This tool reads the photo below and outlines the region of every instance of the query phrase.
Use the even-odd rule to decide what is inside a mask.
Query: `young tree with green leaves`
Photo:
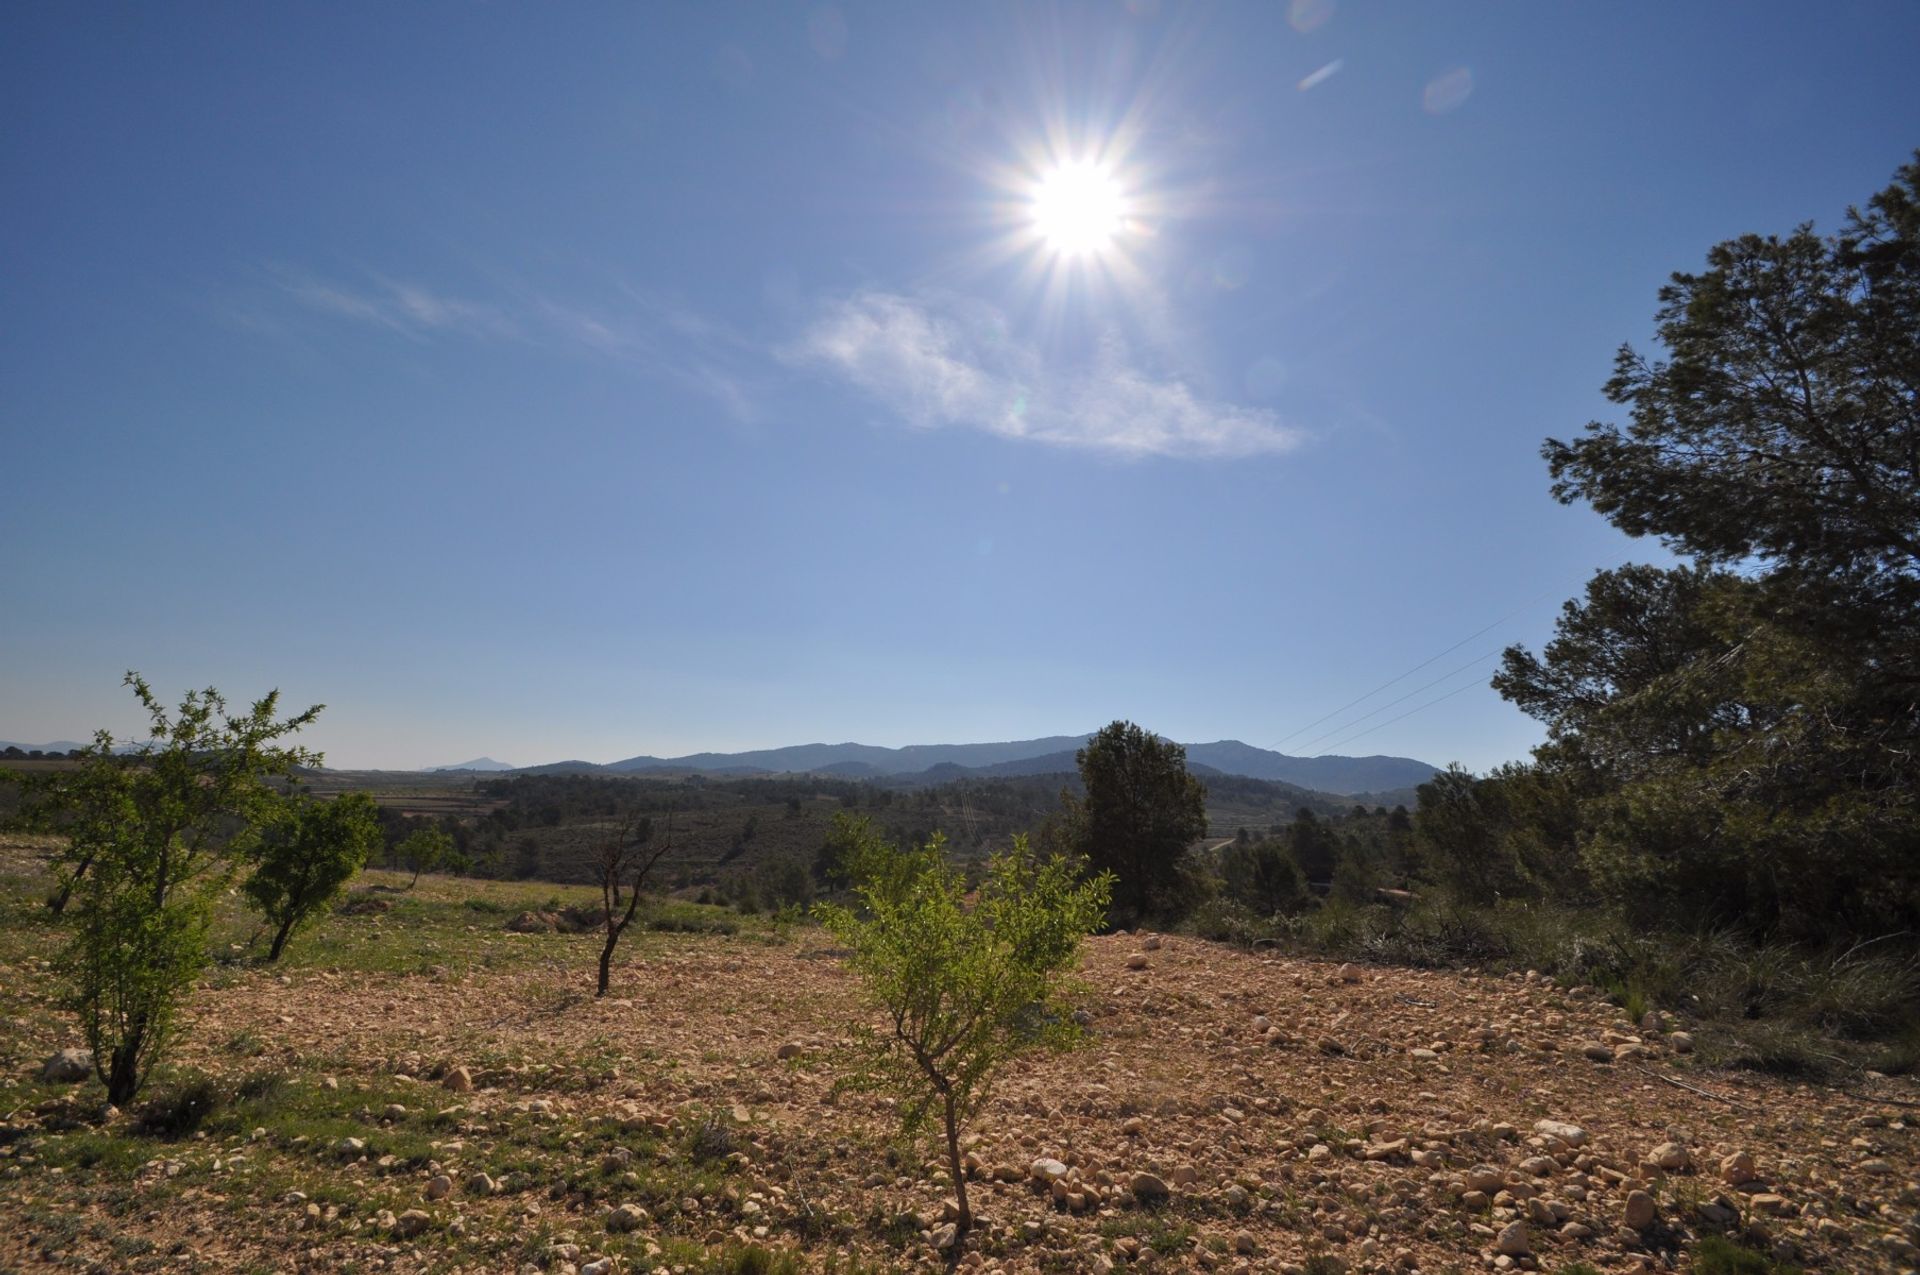
[[[1197,894],[1188,854],[1191,844],[1206,835],[1205,788],[1186,768],[1185,750],[1180,744],[1164,740],[1129,721],[1115,721],[1096,734],[1076,755],[1085,795],[1063,795],[1063,838],[1097,872],[1110,872],[1114,878],[1112,920],[1115,925],[1135,925],[1147,918],[1179,916]]]
[[[244,712],[233,712],[217,690],[189,691],[176,711],[169,711],[136,673],[125,677],[151,719],[147,740],[125,755],[117,753],[112,735],[101,730],[68,781],[46,797],[66,812],[78,915],[64,967],[72,981],[72,999],[112,1103],[131,1101],[174,1039],[179,1005],[207,962],[207,933],[214,905],[232,878],[252,830],[270,821],[281,798],[267,782],[319,761],[318,754],[279,742],[314,721],[322,706],[278,719],[278,692],[269,693]]]
[[[407,890],[413,890],[422,872],[436,872],[446,869],[457,870],[465,866],[465,860],[460,854],[452,836],[438,825],[429,825],[412,832],[395,847],[395,855],[412,869],[412,873]]]
[[[266,961],[277,962],[292,934],[322,914],[364,864],[380,840],[380,825],[376,803],[365,793],[348,793],[326,802],[299,794],[289,799],[285,811],[264,833],[250,854],[255,866],[243,889],[275,931]]]
[[[1081,940],[1102,923],[1113,880],[1106,874],[1083,880],[1077,864],[1062,855],[1041,859],[1018,837],[1010,850],[994,857],[970,906],[963,872],[948,863],[938,833],[924,846],[903,848],[884,842],[864,819],[846,824],[854,904],[816,906],[815,914],[843,945],[884,1025],[856,1025],[851,1050],[854,1065],[843,1087],[884,1090],[898,1097],[904,1130],[917,1133],[931,1117],[939,1120],[958,1207],[956,1244],[973,1225],[960,1149],[961,1131],[978,1110],[996,1073],[1012,1058],[1034,1049],[1070,1047],[1080,1035],[1064,1001],[1063,979],[1076,963]]]

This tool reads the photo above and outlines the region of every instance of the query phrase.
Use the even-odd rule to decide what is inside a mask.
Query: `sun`
[[[1112,247],[1127,225],[1127,198],[1109,168],[1090,161],[1062,163],[1042,176],[1033,190],[1031,205],[1032,226],[1054,253],[1067,257],[1095,256]]]

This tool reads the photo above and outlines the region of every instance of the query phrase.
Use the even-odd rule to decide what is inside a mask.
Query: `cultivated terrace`
[[[1920,1266],[1920,1088],[1873,1075],[1847,1091],[1693,1066],[1682,1021],[1631,1021],[1593,992],[1533,977],[1347,966],[1166,936],[1117,934],[1088,941],[1077,999],[1090,1039],[1076,1052],[1015,1063],[974,1127],[968,1161],[980,1225],[956,1246],[936,1149],[899,1143],[884,1100],[835,1094],[836,1048],[861,1009],[857,986],[822,933],[679,904],[657,907],[621,950],[608,998],[593,997],[593,935],[509,929],[519,914],[590,901],[552,886],[371,875],[336,913],[269,967],[236,907],[224,959],[194,993],[179,1053],[129,1112],[108,1110],[97,1080],[62,1081],[58,1052],[81,1045],[52,967],[60,934],[43,916],[38,846],[15,839],[5,850],[0,974],[0,1270],[527,1272],[1020,1271],[1547,1272],[1703,1270],[1716,1235],[1738,1239],[1748,1264],[1714,1270],[1896,1272]]]

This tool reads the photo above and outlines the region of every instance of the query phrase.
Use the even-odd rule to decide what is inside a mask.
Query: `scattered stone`
[[[351,1156],[358,1156],[366,1151],[366,1143],[362,1139],[349,1136],[339,1140],[336,1147],[341,1154]]]
[[[1040,1158],[1032,1162],[1030,1173],[1032,1179],[1043,1184],[1049,1184],[1066,1176],[1068,1172],[1068,1166],[1058,1160],[1049,1158]]]
[[[453,1184],[451,1178],[443,1173],[431,1179],[426,1188],[425,1195],[429,1201],[438,1201],[444,1199],[451,1193]]]
[[[649,1219],[645,1210],[629,1202],[610,1211],[606,1219],[606,1227],[609,1232],[623,1234],[635,1231]]]
[[[1141,1172],[1133,1174],[1128,1184],[1135,1199],[1144,1202],[1154,1202],[1168,1198],[1171,1193],[1166,1183],[1159,1177],[1150,1173]]]
[[[60,1049],[44,1061],[40,1072],[41,1080],[53,1083],[82,1083],[94,1075],[94,1057],[90,1050],[78,1048]]]
[[[790,1041],[780,1045],[776,1053],[777,1059],[783,1061],[800,1057],[805,1051],[804,1046],[797,1042]]]
[[[1142,946],[1147,951],[1157,951],[1161,949],[1162,945],[1162,938],[1158,935],[1149,935],[1144,940]]]
[[[1615,1061],[1614,1050],[1600,1041],[1582,1042],[1580,1049],[1583,1056],[1588,1059],[1597,1062],[1610,1063]]]
[[[1691,1034],[1683,1031],[1675,1031],[1668,1036],[1669,1047],[1677,1054],[1691,1054],[1694,1048],[1694,1040]]]
[[[476,1172],[468,1178],[465,1185],[468,1192],[475,1195],[492,1195],[498,1190],[498,1183],[484,1172]]]
[[[1149,958],[1143,953],[1133,953],[1126,958],[1126,968],[1130,970],[1146,970],[1149,965]]]
[[[1508,1225],[1499,1232],[1495,1241],[1496,1252],[1501,1255],[1511,1257],[1524,1257],[1531,1254],[1530,1238],[1526,1224],[1522,1222],[1515,1222]]]
[[[455,1093],[468,1093],[473,1091],[474,1083],[470,1070],[464,1066],[456,1066],[448,1072],[442,1081],[443,1087]]]
[[[936,1250],[944,1251],[953,1248],[957,1241],[958,1232],[956,1223],[949,1223],[942,1226],[932,1234],[931,1241]]]
[[[1754,1157],[1744,1150],[1727,1156],[1720,1162],[1720,1177],[1731,1186],[1740,1186],[1758,1180],[1758,1175]]]
[[[1772,1193],[1761,1193],[1750,1196],[1750,1204],[1756,1211],[1772,1216],[1783,1217],[1796,1215],[1800,1210],[1783,1196]]]
[[[425,1232],[431,1224],[432,1219],[430,1213],[417,1209],[409,1209],[400,1214],[393,1228],[395,1234],[402,1238],[414,1238]]]
[[[1657,1214],[1657,1207],[1654,1199],[1648,1192],[1641,1190],[1634,1190],[1627,1195],[1623,1212],[1623,1225],[1636,1232],[1643,1231],[1653,1223]]]
[[[1577,1148],[1585,1146],[1589,1139],[1589,1133],[1580,1126],[1556,1120],[1543,1119],[1536,1122],[1534,1128],[1535,1132],[1545,1137],[1555,1138],[1565,1143],[1570,1147]]]
[[[1685,1146],[1679,1142],[1668,1141],[1655,1146],[1647,1158],[1647,1163],[1664,1172],[1676,1173],[1685,1171],[1690,1167],[1691,1161],[1690,1154]]]

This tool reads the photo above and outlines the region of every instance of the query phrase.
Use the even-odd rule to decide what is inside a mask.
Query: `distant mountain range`
[[[992,743],[924,745],[890,748],[853,743],[800,745],[735,753],[702,753],[670,758],[638,756],[602,765],[574,760],[525,769],[538,772],[683,773],[734,775],[817,773],[847,778],[916,778],[931,781],[969,776],[1022,776],[1071,772],[1076,768],[1075,753],[1092,736],[1080,735]],[[1336,756],[1296,757],[1231,740],[1186,745],[1188,761],[1197,774],[1216,773],[1277,781],[1316,791],[1338,794],[1378,793],[1404,789],[1426,782],[1438,768],[1414,759],[1385,756],[1351,757]]]
[[[487,757],[481,757],[463,763],[427,768],[429,772],[466,771],[511,771],[519,768],[509,764]]]

